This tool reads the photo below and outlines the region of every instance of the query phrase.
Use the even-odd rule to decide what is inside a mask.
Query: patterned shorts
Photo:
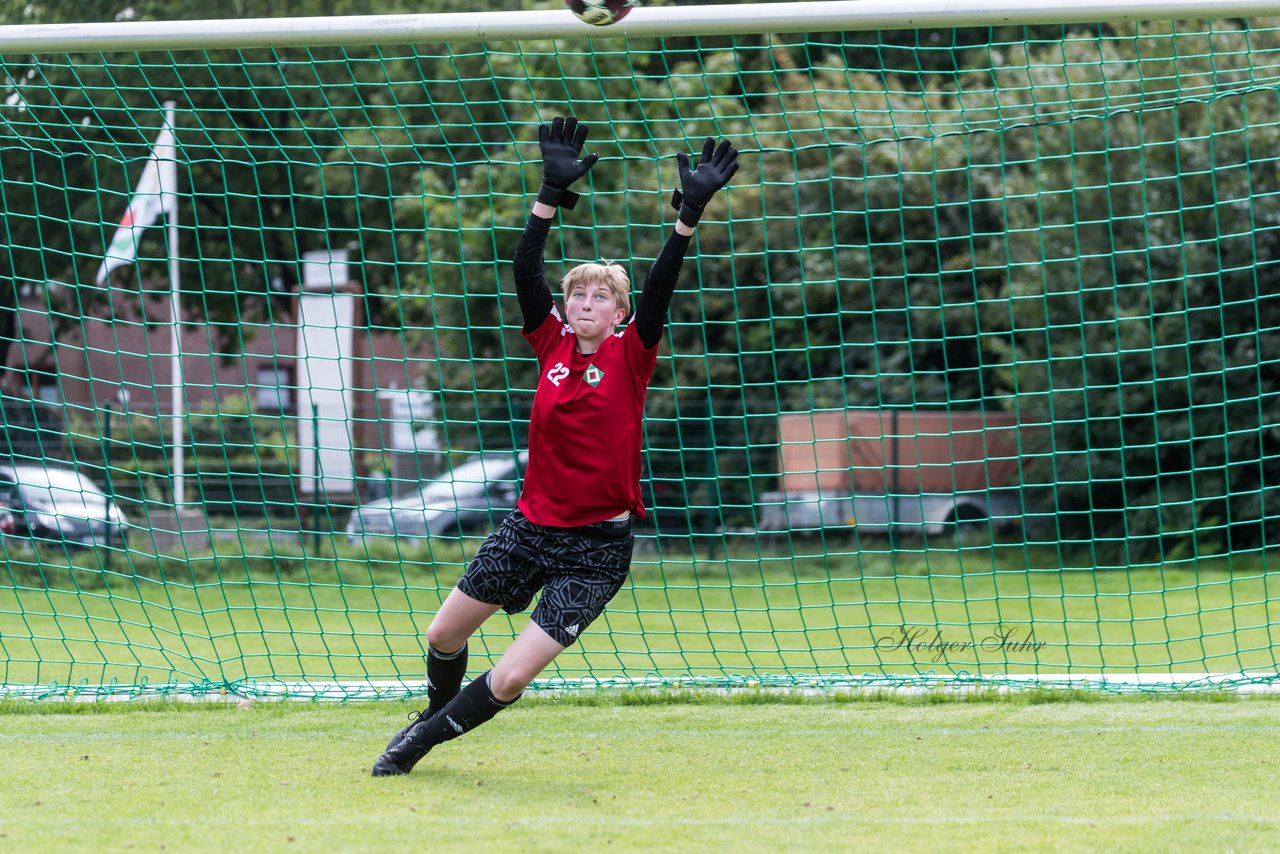
[[[509,615],[525,611],[540,588],[543,593],[531,619],[559,643],[569,647],[602,612],[610,600],[618,593],[628,574],[634,545],[631,521],[605,522],[574,528],[560,528],[536,525],[515,509],[483,543],[456,587],[463,593],[481,602],[500,605]]]

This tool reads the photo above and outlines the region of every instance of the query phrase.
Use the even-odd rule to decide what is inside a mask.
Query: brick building
[[[187,310],[181,325],[180,343],[183,399],[187,413],[212,411],[215,405],[296,419],[299,448],[315,447],[312,428],[312,403],[318,411],[322,465],[327,491],[333,499],[349,496],[366,475],[371,455],[391,448],[389,390],[421,387],[432,366],[433,353],[407,352],[401,333],[369,329],[358,283],[317,285],[314,277],[293,294],[271,296],[271,310],[235,325],[211,323]],[[91,415],[109,406],[120,408],[120,391],[125,390],[131,412],[162,416],[172,412],[173,352],[169,294],[159,289],[143,296],[131,289],[106,290],[110,302],[90,311],[68,313],[63,304],[73,293],[54,284],[48,288],[26,288],[20,293],[17,325],[4,378],[4,393],[59,404],[67,414]],[[310,453],[300,456],[299,491],[307,491]],[[349,458],[350,475],[331,476],[346,465],[339,457]]]

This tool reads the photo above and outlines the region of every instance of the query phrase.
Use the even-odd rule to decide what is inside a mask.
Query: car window
[[[71,470],[22,467],[16,470],[16,476],[23,503],[34,508],[71,510],[105,506],[107,498],[92,481]]]
[[[492,481],[514,481],[514,462],[511,457],[503,455],[471,458],[428,484],[421,493],[424,500],[446,500],[461,495],[474,495],[483,493]]]
[[[101,490],[89,479],[70,469],[26,467],[20,467],[15,470],[16,480],[20,485],[53,488],[75,491],[84,491],[101,494]]]

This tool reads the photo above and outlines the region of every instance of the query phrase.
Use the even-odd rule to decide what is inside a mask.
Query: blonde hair
[[[573,288],[597,283],[605,285],[614,297],[616,304],[629,314],[630,310],[630,282],[626,271],[619,265],[611,261],[605,261],[601,263],[586,263],[571,269],[562,280],[563,297],[567,301]]]

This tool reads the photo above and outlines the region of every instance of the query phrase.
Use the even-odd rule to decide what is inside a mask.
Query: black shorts
[[[551,637],[564,646],[571,646],[619,591],[629,572],[634,542],[630,520],[605,522],[574,528],[549,527],[531,523],[519,510],[513,511],[483,543],[456,587],[463,593],[481,602],[498,605],[511,615],[526,609],[539,589],[543,591],[531,619]]]

